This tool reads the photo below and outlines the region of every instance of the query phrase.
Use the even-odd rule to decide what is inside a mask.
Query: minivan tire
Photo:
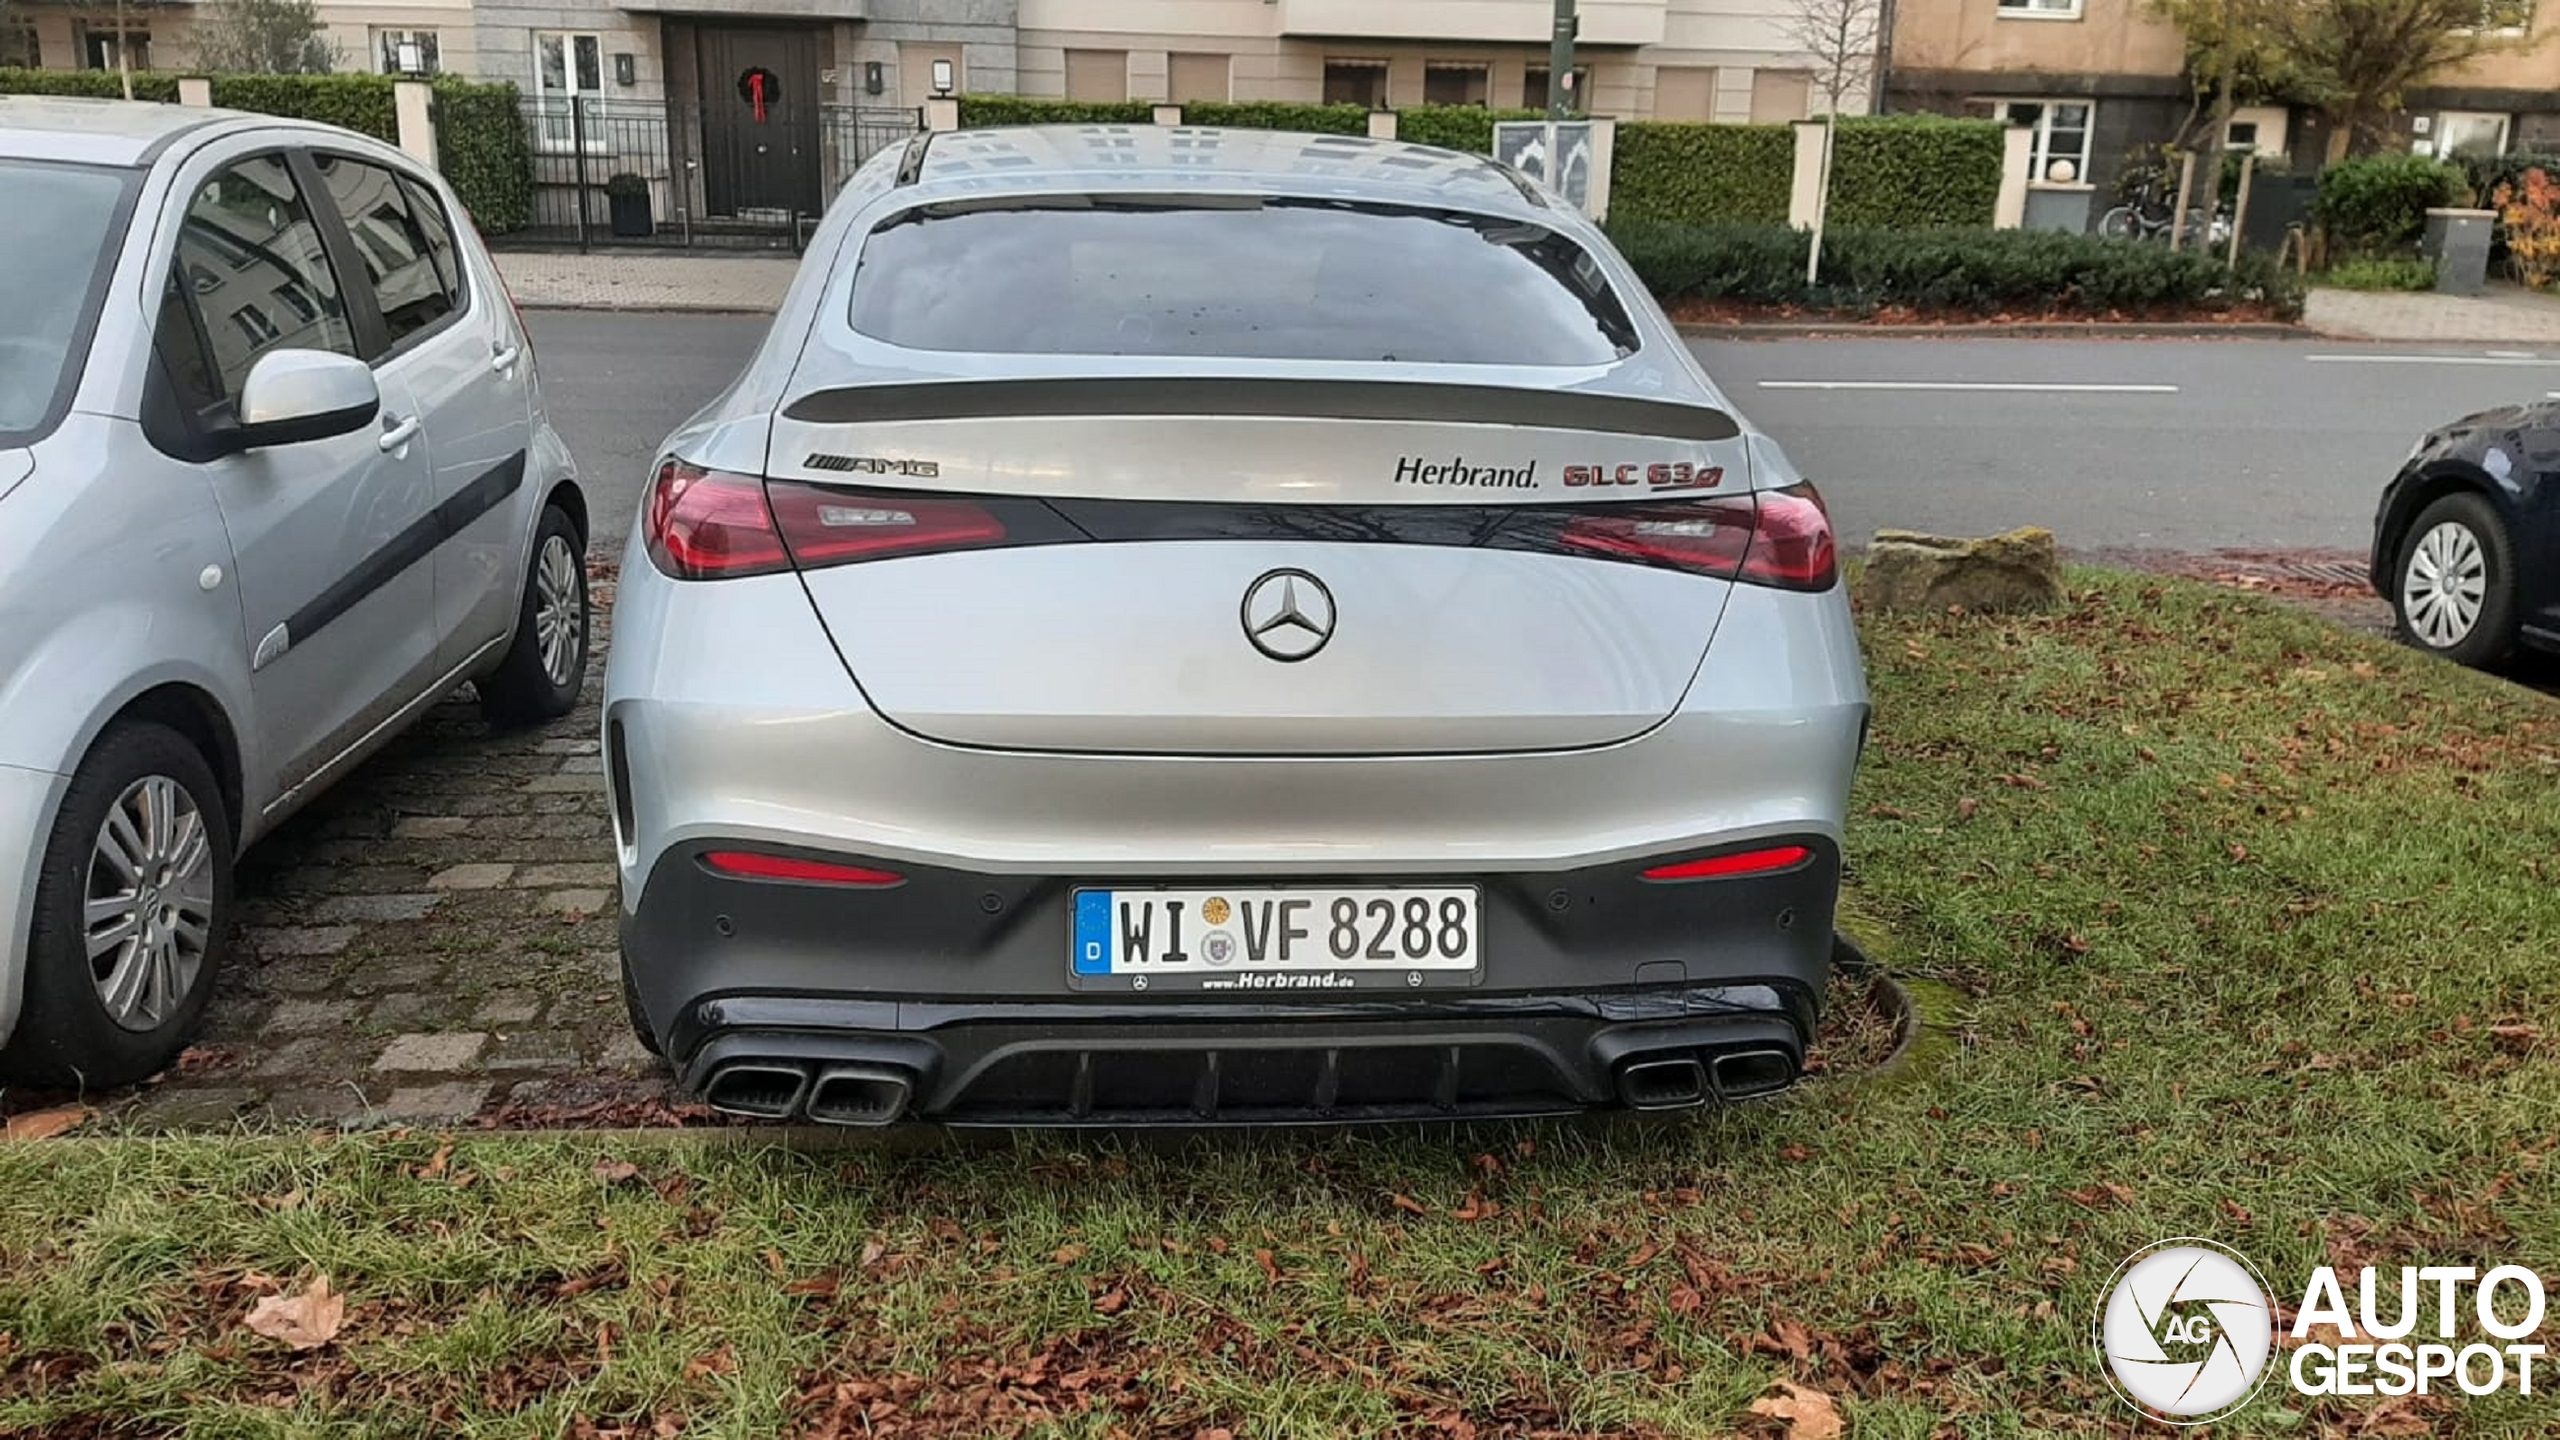
[[[513,642],[495,671],[477,682],[482,713],[493,726],[516,727],[538,724],[564,716],[576,706],[583,687],[591,640],[591,619],[583,542],[574,521],[558,506],[546,506],[534,536]],[[565,624],[575,628],[562,635],[555,627]],[[555,638],[566,650],[553,649]]]
[[[73,774],[47,837],[36,889],[21,1010],[8,1046],[0,1055],[0,1074],[22,1084],[87,1090],[134,1084],[168,1067],[193,1038],[210,998],[228,943],[232,893],[234,833],[222,791],[203,755],[181,734],[158,723],[116,722],[98,738]],[[156,1015],[119,1021],[111,1014],[90,957],[84,917],[94,886],[114,879],[96,871],[110,811],[155,782],[167,782],[178,827],[191,809],[207,850],[209,914],[192,972]],[[155,897],[160,879],[182,877],[191,867],[150,881]],[[178,906],[161,910],[164,925]]]

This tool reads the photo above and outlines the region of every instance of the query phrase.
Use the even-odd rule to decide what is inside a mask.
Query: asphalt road
[[[2424,429],[2478,409],[2560,393],[2560,353],[2310,342],[1848,339],[1696,343],[1712,375],[1823,489],[1847,540],[1862,542],[1884,525],[1965,534],[2044,524],[2072,549],[2362,548],[2379,488]],[[588,482],[606,549],[618,549],[660,439],[736,374],[764,329],[761,318],[536,311],[528,316],[547,395]]]

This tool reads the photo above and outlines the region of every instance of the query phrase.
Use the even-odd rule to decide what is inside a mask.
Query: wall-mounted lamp
[[[885,88],[884,69],[882,61],[865,62],[863,87],[866,94],[876,96],[882,94]]]
[[[636,61],[634,55],[626,52],[614,54],[614,71],[616,83],[623,87],[630,87],[636,84]]]
[[[931,83],[933,91],[937,96],[949,96],[955,87],[955,67],[952,61],[946,58],[936,58],[931,63]]]

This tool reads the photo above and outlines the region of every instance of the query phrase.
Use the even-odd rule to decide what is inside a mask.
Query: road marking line
[[[2551,366],[2560,362],[2548,359],[2521,357],[2511,353],[2482,355],[2410,355],[2316,354],[2305,356],[2306,361],[2313,363],[2434,364],[2484,366]]]
[[[2175,384],[2034,382],[1977,382],[1873,380],[1764,380],[1757,382],[1759,388],[1787,390],[1964,391],[2005,392],[2165,394],[2179,393]]]

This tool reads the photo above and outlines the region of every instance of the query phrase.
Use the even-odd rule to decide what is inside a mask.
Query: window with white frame
[[[533,35],[534,87],[545,143],[569,146],[576,132],[572,109],[574,102],[595,100],[603,94],[601,38],[596,34],[537,30]],[[590,149],[600,148],[601,140],[592,134],[587,141]]]
[[[432,76],[439,72],[438,32],[431,30],[378,29],[374,31],[380,73],[405,76]]]
[[[2088,174],[2095,106],[2088,100],[2050,100],[2005,100],[1994,103],[1994,117],[2011,124],[2026,127],[2032,131],[2029,174],[2032,180],[2061,183],[2085,181]]]
[[[1997,0],[1997,14],[2006,18],[2077,19],[2083,14],[2082,0]]]

